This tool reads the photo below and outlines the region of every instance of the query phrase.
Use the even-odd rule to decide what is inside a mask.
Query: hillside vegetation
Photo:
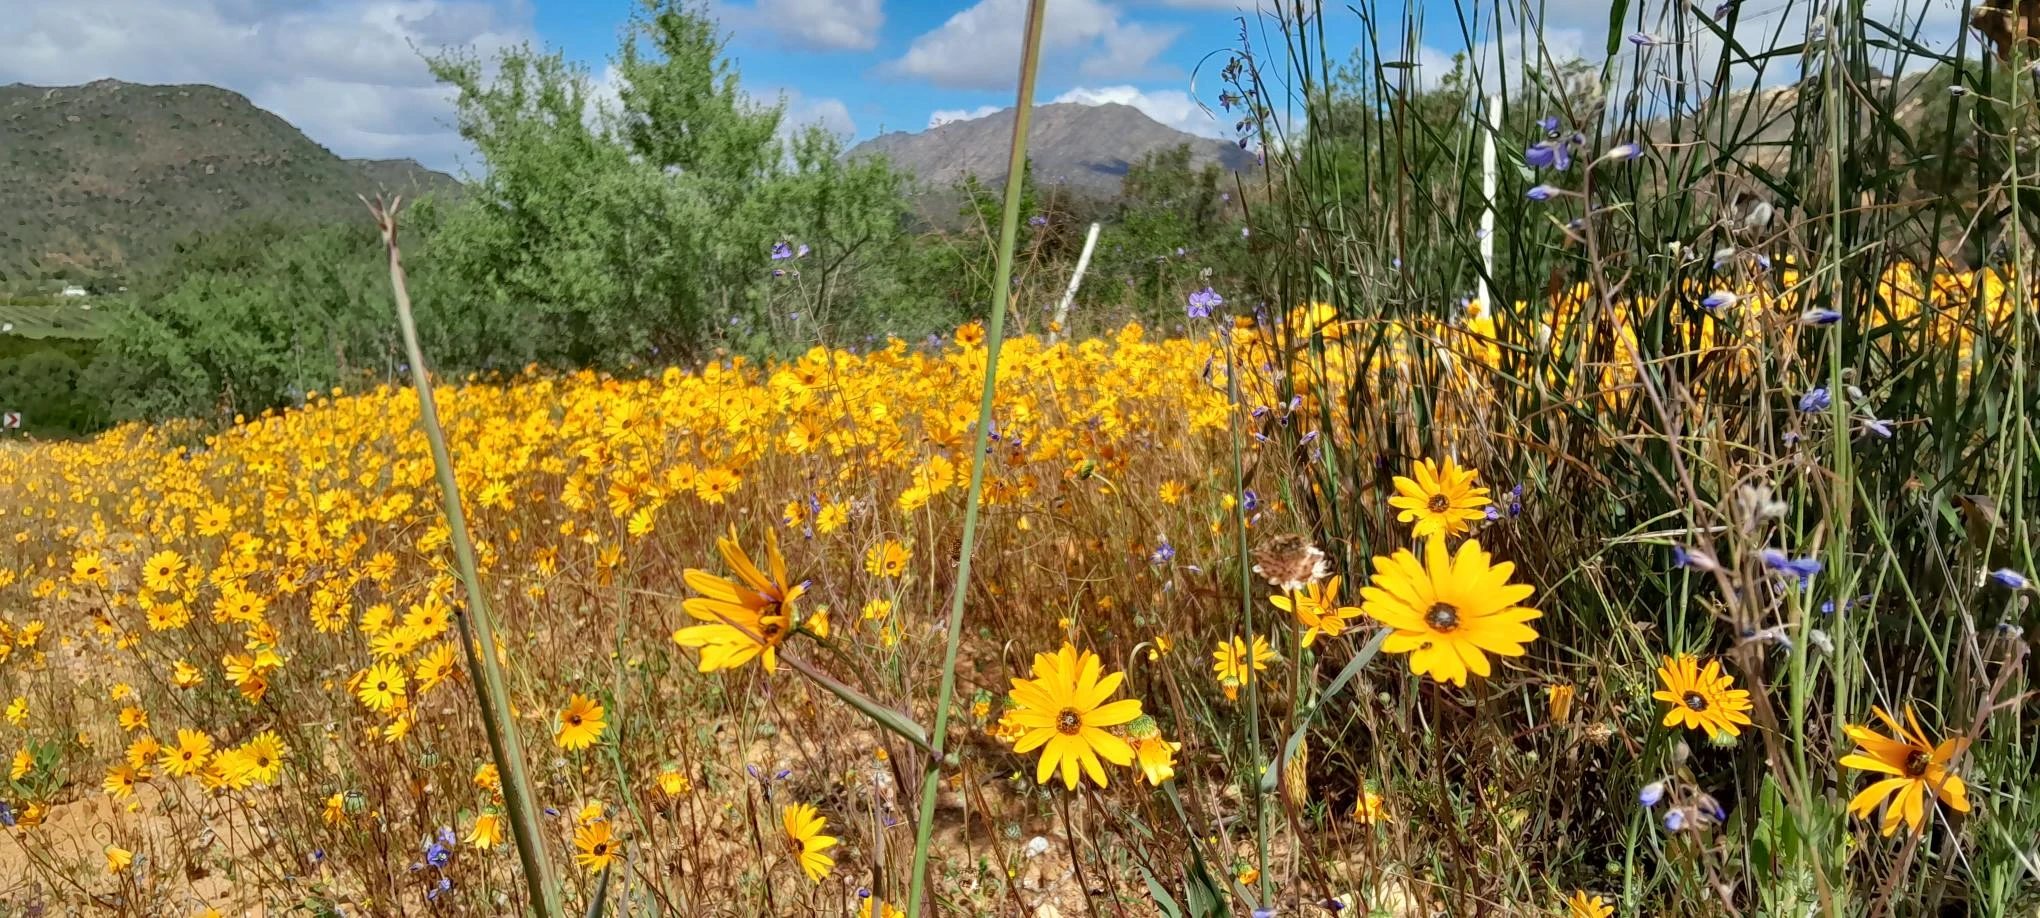
[[[77,87],[0,86],[0,277],[60,275],[81,278],[120,273],[167,253],[182,239],[246,218],[353,218],[357,193],[453,191],[456,181],[408,161],[348,161],[309,140],[298,129],[234,92],[206,85],[141,85],[104,80]]]

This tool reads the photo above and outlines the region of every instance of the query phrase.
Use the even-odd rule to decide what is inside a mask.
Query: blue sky
[[[427,73],[417,51],[462,47],[486,57],[521,43],[556,49],[584,65],[599,83],[635,0],[0,0],[0,81],[62,86],[107,78],[143,83],[208,83],[239,91],[345,157],[411,157],[438,168],[480,170],[454,129],[451,95]],[[704,0],[727,33],[747,91],[767,99],[784,95],[793,122],[817,122],[857,140],[888,130],[921,130],[937,119],[973,116],[1010,105],[1025,0]],[[1223,52],[1237,44],[1241,16],[1258,24],[1255,7],[1273,0],[1050,0],[1039,101],[1124,102],[1182,130],[1223,137],[1230,125],[1212,118],[1197,104],[1214,105]],[[1395,25],[1405,2],[1425,22],[1419,72],[1433,80],[1464,45],[1456,27],[1460,2],[1488,9],[1498,0],[1350,0]],[[1530,0],[1542,7],[1542,39],[1555,55],[1597,55],[1607,31],[1605,0]],[[1742,0],[1746,31],[1770,39],[1774,25],[1803,19],[1810,0]],[[1325,0],[1329,41],[1340,58],[1361,39],[1359,21],[1345,0]],[[1898,7],[1926,10],[1952,34],[1956,0],[1868,0],[1874,16]],[[1679,4],[1649,0],[1634,5],[1644,18]],[[1262,41],[1264,25],[1252,24],[1252,37]]]
[[[768,97],[785,92],[791,114],[863,138],[886,130],[923,130],[933,119],[966,116],[1012,105],[1024,0],[948,3],[905,0],[744,0],[718,3],[711,10],[730,37],[730,50],[749,90]],[[1226,127],[1193,104],[1193,71],[1202,57],[1235,44],[1239,18],[1252,12],[1253,0],[1177,0],[1125,3],[1102,0],[1052,0],[1039,102],[1064,98],[1134,102],[1171,125],[1214,136]],[[631,0],[597,0],[582,7],[540,2],[535,8],[534,29],[550,43],[599,72],[616,46],[618,31],[636,4]],[[1211,105],[1220,59],[1203,72],[1197,94]]]
[[[451,97],[428,74],[413,49],[469,48],[485,57],[521,42],[563,51],[600,81],[636,0],[3,0],[10,22],[0,30],[0,81],[62,86],[106,78],[145,83],[208,83],[239,91],[345,157],[414,157],[436,167],[477,166],[452,128]],[[747,90],[766,99],[785,95],[792,120],[819,123],[859,140],[885,130],[922,130],[934,119],[968,116],[1010,105],[1025,0],[707,0],[727,34]],[[1192,74],[1201,59],[1236,43],[1240,15],[1251,16],[1257,0],[1051,0],[1039,100],[1117,101],[1136,105],[1166,124],[1217,137],[1228,128],[1201,111],[1192,94],[1212,105],[1220,57],[1193,89]],[[1351,14],[1330,3],[1340,42],[1358,34]]]

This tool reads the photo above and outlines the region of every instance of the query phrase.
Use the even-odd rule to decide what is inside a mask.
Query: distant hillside
[[[77,87],[0,86],[0,276],[50,272],[66,266],[95,271],[122,269],[168,250],[174,242],[204,228],[247,217],[345,219],[358,217],[356,194],[384,189],[411,194],[459,189],[455,179],[407,160],[343,160],[285,121],[234,92],[207,85],[152,86],[104,80]]]
[[[1106,195],[1116,193],[1129,165],[1147,154],[1189,143],[1196,166],[1215,161],[1228,169],[1243,171],[1254,168],[1255,156],[1226,141],[1189,134],[1161,124],[1135,108],[1121,104],[1090,105],[1063,102],[1036,108],[1030,128],[1029,153],[1038,185],[1061,184],[1083,192]],[[895,166],[932,188],[947,188],[968,175],[995,181],[1005,174],[1015,111],[1009,108],[981,118],[946,123],[918,133],[897,132],[885,134],[855,146],[849,154],[883,153]]]

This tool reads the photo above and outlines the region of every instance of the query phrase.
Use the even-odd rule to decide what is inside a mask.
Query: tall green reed
[[[1761,733],[1702,771],[1736,807],[1725,832],[1747,856],[1707,865],[1626,829],[1622,858],[1652,871],[1624,882],[1636,895],[1718,904],[1719,872],[1767,909],[1808,904],[1843,912],[1971,895],[2002,909],[2030,879],[2032,856],[1965,857],[2034,827],[2020,766],[2032,762],[2033,705],[2003,694],[2030,596],[1977,588],[1984,553],[2031,572],[2035,471],[2030,288],[2009,322],[1990,323],[1980,294],[1937,314],[1900,315],[1878,278],[1901,265],[1930,271],[1955,257],[2023,279],[2035,220],[2034,151],[2018,137],[2034,96],[2022,61],[1998,62],[1952,28],[1938,42],[1921,3],[1867,16],[1861,3],[1723,4],[1721,10],[1626,0],[1609,5],[1599,63],[1566,61],[1535,24],[1560,11],[1519,3],[1462,3],[1393,15],[1377,4],[1275,12],[1270,45],[1243,48],[1236,78],[1270,154],[1253,235],[1283,240],[1254,284],[1276,312],[1313,299],[1333,304],[1377,353],[1405,332],[1411,360],[1375,371],[1344,397],[1361,429],[1293,476],[1316,535],[1352,570],[1388,529],[1377,510],[1387,474],[1415,456],[1451,452],[1528,486],[1522,541],[1505,527],[1490,534],[1545,588],[1553,662],[1646,706],[1652,654],[1683,649],[1727,655],[1761,697]],[[1840,809],[1857,780],[1835,768],[1845,726],[1912,699],[1973,741],[1974,780],[1990,788],[2005,822],[1943,836],[1931,871],[1912,858],[1915,846],[1848,854],[1862,828]],[[1535,121],[1550,114],[1584,135],[1580,163],[1565,173],[1509,167],[1494,201],[1478,185],[1479,101],[1498,94],[1501,147],[1518,152],[1545,137]],[[1711,316],[1698,301],[1731,274],[1844,318],[1832,328]],[[1492,288],[1500,357],[1493,366],[1445,369],[1434,359],[1467,325],[1460,303],[1481,279]],[[1820,557],[1824,572],[1782,601],[1753,557],[1766,548]],[[1600,778],[1611,801],[1689,758],[1677,741]],[[1419,45],[1457,43],[1477,49],[1450,78],[1414,69]],[[1461,372],[1478,376],[1496,397],[1455,416],[1434,414]],[[1489,207],[1499,212],[1496,268],[1485,278],[1472,228]],[[1705,550],[1728,566],[1715,574],[1669,566],[1671,545]],[[1343,68],[1326,18],[1351,14],[1362,40]],[[1737,504],[1771,487],[1785,510],[1753,525]],[[1623,168],[1588,167],[1603,151],[1633,140],[1645,151]],[[1582,652],[1575,641],[1641,628],[1652,634]],[[1997,509],[1979,536],[1964,505],[1973,493]],[[1817,386],[1833,395],[1822,413],[1796,412],[1795,401]],[[1936,320],[1978,332],[1961,346],[1934,337]],[[1525,192],[1547,180],[1569,193],[1540,203]],[[1963,101],[1918,114],[1934,92]],[[1520,863],[1507,882],[1540,882]],[[1889,440],[1869,421],[1894,422]]]
[[[957,664],[984,485],[1000,355],[1011,288],[1023,187],[1021,173],[1027,160],[1028,137],[1046,10],[1046,0],[1030,0],[1023,34],[1014,121],[1003,200],[999,244],[985,344],[985,373],[973,432],[970,471],[955,579],[946,628],[940,687],[934,715],[933,738],[938,747],[948,748],[947,732],[955,694]],[[945,755],[930,753],[924,765],[911,873],[908,916],[919,918],[927,891],[927,865],[932,843],[936,803]]]
[[[545,849],[522,746],[500,661],[488,596],[481,583],[451,458],[437,410],[432,383],[419,342],[399,247],[397,219],[401,198],[385,202],[379,197],[369,205],[386,248],[397,316],[420,406],[420,427],[430,446],[457,569],[467,594],[467,607],[455,613],[463,626],[462,645],[469,672],[481,675],[473,683],[491,753],[499,773],[513,837],[531,906],[541,918],[562,918],[565,914],[560,888]],[[599,910],[602,899],[599,894],[590,907]]]

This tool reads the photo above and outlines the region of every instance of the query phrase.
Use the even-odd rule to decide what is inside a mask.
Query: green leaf
[[[1276,762],[1264,772],[1261,778],[1261,792],[1268,793],[1275,791],[1282,769],[1299,749],[1308,731],[1315,723],[1319,715],[1378,653],[1393,630],[1384,627],[1369,641],[1339,673],[1305,715],[1299,718],[1297,727],[1287,740]]]

